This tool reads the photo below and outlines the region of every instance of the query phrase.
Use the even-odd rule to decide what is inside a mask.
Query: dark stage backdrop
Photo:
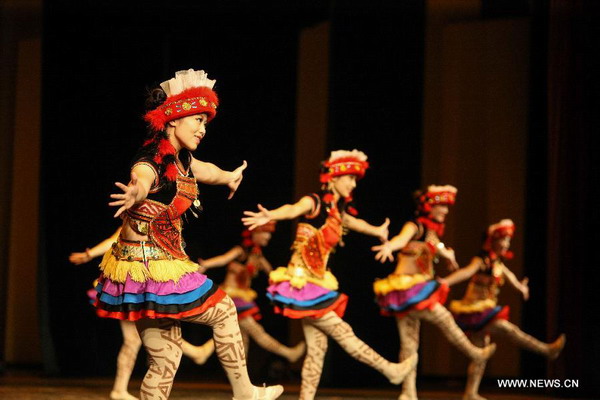
[[[208,257],[226,250],[239,241],[241,210],[255,208],[258,201],[270,208],[294,200],[294,144],[298,40],[299,29],[328,18],[331,24],[330,113],[328,148],[362,148],[373,165],[355,194],[361,217],[378,224],[388,215],[394,222],[390,231],[395,235],[412,208],[409,193],[419,185],[424,6],[423,1],[376,2],[367,7],[357,2],[297,2],[278,7],[268,2],[231,1],[216,5],[203,2],[125,2],[47,2],[44,15],[43,80],[41,286],[43,318],[48,320],[44,352],[46,370],[68,375],[112,374],[121,340],[117,321],[97,319],[84,294],[98,273],[96,261],[80,267],[69,266],[66,258],[71,251],[81,251],[110,235],[119,225],[107,203],[115,181],[127,182],[129,162],[146,135],[142,115],[146,88],[170,78],[177,69],[204,68],[217,82],[216,88],[222,104],[195,156],[230,170],[246,160],[250,163],[235,199],[226,202],[226,188],[201,186],[204,214],[184,227],[190,257]],[[346,238],[347,245],[332,257],[332,266],[343,290],[352,294],[346,317],[360,336],[389,358],[397,358],[398,340],[393,321],[378,316],[371,289],[373,279],[387,275],[392,267],[376,267],[369,249],[377,240],[352,234]],[[386,383],[377,373],[348,358],[333,344],[323,381],[333,385]],[[280,223],[267,254],[273,265],[285,265],[289,257],[292,223]],[[287,342],[288,322],[272,313],[262,298],[265,328],[280,340]],[[207,328],[184,325],[183,337],[197,344],[210,337]],[[214,359],[200,371],[204,375],[219,369]],[[318,166],[308,166],[317,180]],[[212,271],[210,276],[219,281],[223,275]],[[137,366],[143,368],[143,356]]]

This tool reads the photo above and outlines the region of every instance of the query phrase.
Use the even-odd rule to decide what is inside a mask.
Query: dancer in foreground
[[[241,244],[232,248],[225,253],[205,260],[198,260],[203,270],[227,266],[227,274],[221,287],[232,299],[236,307],[245,350],[248,355],[250,337],[266,350],[285,358],[291,362],[296,362],[304,353],[306,347],[304,341],[291,348],[284,345],[268,334],[261,325],[257,322],[261,317],[259,308],[254,301],[258,295],[251,287],[252,281],[260,271],[269,274],[272,270],[271,265],[262,253],[262,248],[267,246],[275,229],[275,222],[273,221],[251,231],[245,230],[242,235],[243,239]],[[199,364],[204,363],[214,350],[214,344],[213,340],[209,340],[201,346],[193,346],[188,343],[184,343],[184,350],[186,354],[195,355],[194,360]]]
[[[453,269],[457,266],[453,250],[444,246],[440,239],[444,232],[444,224],[449,205],[454,204],[457,190],[452,185],[440,186],[431,185],[425,191],[416,193],[417,209],[417,216],[415,220],[405,223],[400,233],[388,242],[371,248],[377,252],[375,258],[381,262],[392,261],[394,252],[399,251],[396,269],[391,275],[374,283],[374,291],[383,316],[395,316],[399,332],[401,348],[400,353],[400,360],[404,360],[417,354],[419,345],[420,321],[425,320],[435,324],[444,334],[449,341],[472,360],[484,360],[490,357],[496,348],[494,343],[482,349],[474,346],[456,324],[450,313],[443,305],[448,293],[448,286],[439,282],[435,279],[434,263],[443,258]],[[416,370],[410,373],[404,381],[400,400],[417,400]]]
[[[364,152],[339,150],[332,152],[330,158],[324,162],[321,177],[323,188],[321,195],[314,194],[303,197],[296,204],[287,204],[273,210],[268,210],[259,204],[257,212],[246,211],[242,222],[252,230],[275,220],[285,220],[300,217],[291,259],[287,267],[280,267],[271,273],[268,294],[275,306],[275,312],[294,319],[301,319],[307,345],[307,352],[302,369],[301,400],[314,399],[317,390],[328,345],[327,336],[332,337],[351,356],[379,371],[394,384],[399,384],[416,365],[417,354],[401,363],[392,363],[386,360],[356,336],[351,327],[342,319],[348,299],[345,294],[338,292],[338,281],[327,267],[329,255],[340,241],[345,228],[385,240],[387,240],[389,220],[380,226],[374,226],[351,215],[355,210],[348,205],[358,179],[363,177],[368,166]]]
[[[118,208],[115,215],[123,218],[122,230],[116,244],[105,255],[100,265],[101,273],[97,289],[98,295],[95,304],[98,316],[134,321],[150,360],[150,366],[143,380],[140,393],[142,399],[168,399],[182,355],[180,320],[207,325],[212,328],[217,354],[232,386],[234,399],[275,399],[283,392],[282,386],[260,388],[252,385],[247,372],[244,348],[234,304],[230,298],[199,270],[199,265],[191,261],[184,251],[182,237],[182,215],[191,207],[200,208],[197,182],[229,186],[231,199],[241,181],[246,163],[230,173],[212,164],[195,159],[191,154],[199,145],[206,132],[205,125],[214,118],[218,104],[216,93],[212,89],[215,81],[208,79],[205,72],[191,70],[178,72],[173,79],[164,82],[152,92],[149,102],[150,109],[145,116],[150,125],[150,134],[132,165],[130,184],[115,183],[123,193],[110,195],[115,200],[109,204]]]
[[[488,227],[482,249],[478,256],[473,257],[469,265],[456,271],[442,280],[450,286],[470,278],[469,284],[462,300],[452,301],[449,308],[459,326],[470,334],[471,341],[476,345],[482,347],[489,343],[490,335],[504,335],[520,347],[543,355],[552,360],[558,357],[565,344],[565,334],[561,335],[553,343],[544,343],[525,333],[509,321],[509,307],[497,305],[499,290],[506,280],[527,300],[529,296],[528,279],[518,280],[514,274],[505,264],[505,260],[510,260],[513,256],[509,248],[515,230],[515,226],[511,219],[505,219]],[[468,377],[463,400],[486,400],[477,393],[486,365],[486,360],[473,360],[468,367]]]

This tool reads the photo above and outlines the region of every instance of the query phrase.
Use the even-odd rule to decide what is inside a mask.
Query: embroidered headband
[[[419,209],[420,210],[426,213],[430,212],[433,206],[438,205],[454,205],[457,192],[457,188],[451,185],[437,186],[439,185],[430,185],[425,192],[418,197]]]
[[[212,80],[208,79],[207,75],[203,70],[197,71],[190,69],[176,72],[175,77],[167,81],[162,82],[160,85],[167,95],[166,101],[155,109],[148,112],[143,117],[155,131],[162,131],[167,123],[170,121],[191,115],[205,113],[209,122],[216,116],[217,107],[219,103],[217,95],[213,90],[216,80]]]
[[[327,183],[334,177],[346,175],[356,175],[358,179],[363,178],[369,165],[366,154],[361,151],[355,149],[351,151],[343,150],[332,151],[329,159],[322,163],[322,171],[320,175],[320,179],[321,183]]]

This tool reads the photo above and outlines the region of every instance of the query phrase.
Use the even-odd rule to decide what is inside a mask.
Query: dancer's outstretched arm
[[[466,266],[457,270],[451,274],[443,278],[439,278],[438,280],[445,283],[449,286],[451,286],[464,281],[472,277],[480,268],[483,261],[480,257],[473,257],[470,263]]]
[[[199,258],[198,262],[204,269],[208,269],[213,268],[225,266],[239,257],[243,255],[243,250],[241,246],[235,246],[223,254],[209,258],[204,260]]]
[[[410,240],[414,237],[418,230],[418,228],[416,224],[412,222],[406,222],[404,225],[400,233],[394,237],[389,241],[377,246],[373,246],[371,249],[376,252],[375,259],[383,263],[387,261],[394,261],[393,252],[401,249],[407,245]]]
[[[356,218],[350,215],[345,214],[343,218],[343,222],[345,226],[354,231],[368,235],[377,237],[383,242],[387,241],[389,232],[388,228],[390,221],[388,217],[383,224],[379,226],[375,226],[370,224],[362,219]]]
[[[131,170],[131,179],[128,185],[119,182],[115,182],[115,185],[123,191],[123,193],[111,194],[110,197],[115,200],[108,205],[119,207],[119,208],[113,217],[117,217],[135,204],[144,200],[147,196],[156,178],[154,170],[146,164],[138,164]]]
[[[233,171],[225,171],[213,164],[208,162],[205,162],[192,158],[191,166],[192,172],[196,178],[197,181],[203,183],[213,185],[228,185],[230,192],[228,199],[232,198],[243,178],[243,172],[247,167],[247,163],[245,160],[242,165]]]
[[[89,262],[94,258],[98,257],[106,253],[117,239],[121,231],[121,226],[111,236],[105,239],[91,248],[87,248],[84,252],[75,252],[71,253],[69,257],[69,261],[73,264],[78,265]]]
[[[258,212],[244,211],[245,217],[241,218],[244,225],[249,227],[250,231],[273,220],[286,220],[293,219],[311,212],[315,205],[314,201],[306,195],[297,202],[293,204],[286,204],[274,210],[268,210],[258,203]]]
[[[514,273],[507,267],[503,263],[502,270],[505,277],[512,286],[516,289],[522,293],[524,300],[528,300],[529,296],[528,278],[526,276],[523,280],[519,281]]]

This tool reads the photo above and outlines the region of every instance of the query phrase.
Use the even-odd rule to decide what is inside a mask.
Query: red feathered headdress
[[[429,214],[433,206],[438,205],[454,205],[457,192],[456,187],[449,185],[440,186],[434,185],[429,185],[426,192],[425,192],[418,197],[418,209],[424,214]]]
[[[320,177],[321,183],[328,183],[333,177],[345,175],[356,175],[358,179],[363,178],[368,167],[367,156],[361,151],[355,149],[351,151],[341,150],[331,152],[330,158],[322,163],[322,171]]]
[[[216,81],[207,79],[207,74],[203,71],[196,71],[190,69],[186,71],[178,71],[174,78],[160,84],[167,95],[166,101],[155,109],[148,112],[144,115],[144,119],[148,122],[153,130],[158,131],[164,130],[165,124],[170,121],[191,115],[205,113],[209,122],[216,116],[217,107],[219,103],[217,95],[212,89]]]
[[[489,226],[487,232],[486,239],[483,246],[486,251],[491,251],[492,245],[492,241],[501,238],[508,236],[512,238],[514,234],[516,227],[512,220],[508,219],[504,219],[499,222]]]

